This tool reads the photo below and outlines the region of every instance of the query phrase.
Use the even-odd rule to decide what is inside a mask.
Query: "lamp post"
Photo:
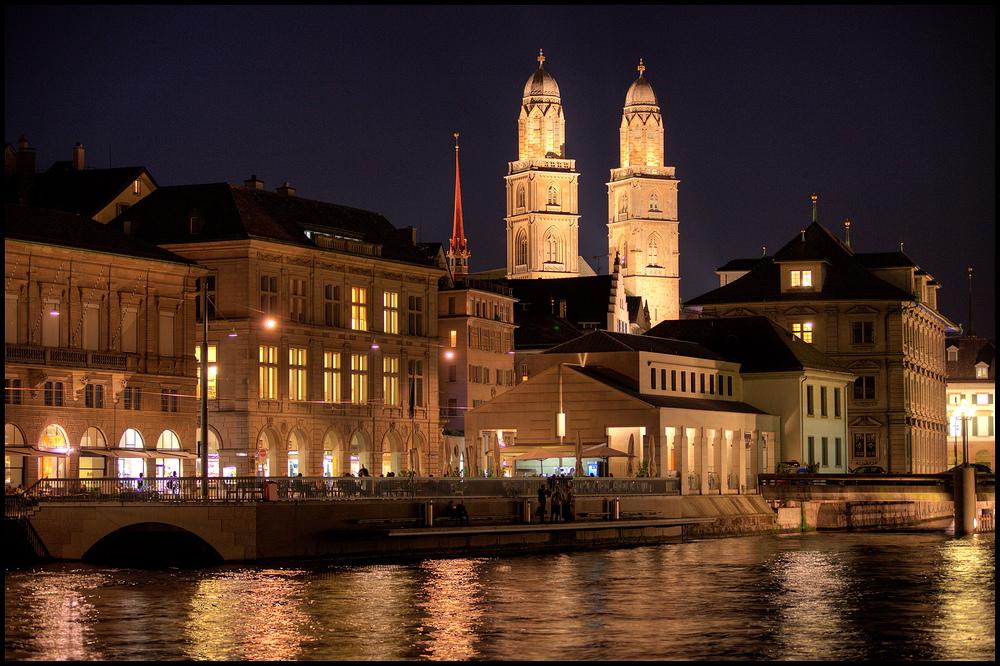
[[[201,277],[201,305],[202,327],[200,387],[200,431],[199,454],[201,466],[201,499],[208,499],[209,495],[208,456],[208,327],[207,278]]]

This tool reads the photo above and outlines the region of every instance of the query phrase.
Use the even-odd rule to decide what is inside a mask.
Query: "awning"
[[[92,449],[80,449],[81,456],[92,457],[99,456],[117,458],[150,458],[149,452],[144,449],[105,449],[96,448]]]
[[[199,457],[197,454],[180,450],[157,450],[153,453],[152,451],[153,457],[169,457],[193,460]]]
[[[5,455],[32,456],[40,455],[39,453],[33,449],[29,447],[5,447]]]
[[[65,452],[54,451],[39,449],[32,447],[31,449],[32,453],[28,454],[29,455],[41,456],[62,457],[67,457],[73,453],[73,451]]]

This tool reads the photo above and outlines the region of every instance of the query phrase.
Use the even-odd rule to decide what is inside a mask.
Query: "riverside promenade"
[[[774,511],[757,495],[682,496],[677,478],[574,478],[572,521],[541,524],[536,513],[538,489],[543,478],[492,479],[484,478],[266,478],[210,478],[206,487],[200,479],[66,479],[41,481],[22,495],[6,498],[7,528],[37,556],[64,560],[145,562],[183,560],[228,562],[317,558],[359,561],[637,545],[678,539],[696,528],[711,534],[748,534],[774,531]],[[467,526],[443,513],[448,501],[463,503],[470,517]]]

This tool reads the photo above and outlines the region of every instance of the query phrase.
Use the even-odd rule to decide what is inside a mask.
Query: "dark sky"
[[[969,267],[974,267],[975,331],[982,337],[994,336],[995,44],[994,7],[693,7],[689,6],[319,7],[235,6],[213,7],[5,7],[5,142],[26,134],[42,168],[69,158],[77,141],[84,144],[90,166],[146,166],[161,186],[224,181],[240,183],[254,173],[272,189],[288,181],[300,196],[378,211],[397,227],[416,226],[421,240],[447,242],[452,227],[454,132],[461,133],[463,200],[472,271],[504,266],[504,179],[508,162],[517,159],[517,118],[524,84],[537,67],[539,48],[560,88],[566,121],[567,154],[580,172],[581,255],[606,273],[606,183],[618,160],[618,128],[626,92],[642,58],[665,120],[667,161],[680,178],[681,296],[688,299],[718,286],[714,270],[729,260],[776,251],[811,221],[811,193],[819,196],[819,221],[840,237],[850,218],[852,247],[861,252],[903,251],[941,283],[939,306],[955,323],[968,324]]]

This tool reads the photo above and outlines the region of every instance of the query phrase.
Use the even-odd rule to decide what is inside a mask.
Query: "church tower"
[[[677,191],[678,181],[675,177],[675,167],[664,167],[664,128],[657,97],[643,74],[645,68],[641,61],[638,67],[639,76],[627,92],[620,129],[620,167],[611,170],[611,180],[608,184],[608,248],[609,266],[613,263],[616,255],[620,256],[622,278],[627,292],[641,297],[648,305],[651,326],[665,319],[679,319],[679,289]]]
[[[578,175],[575,171],[575,160],[565,159],[565,125],[559,89],[553,77],[543,67],[545,57],[539,52],[539,67],[526,83],[518,122],[519,160],[509,163],[506,181],[507,278],[561,278],[578,276]]]
[[[448,265],[454,279],[464,279],[468,274],[468,258],[472,255],[468,250],[465,235],[460,182],[458,133],[455,133],[455,193],[453,227],[453,231],[447,255]]]

